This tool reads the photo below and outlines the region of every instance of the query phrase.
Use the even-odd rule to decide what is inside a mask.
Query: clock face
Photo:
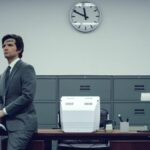
[[[95,4],[88,2],[82,2],[78,3],[71,9],[70,18],[71,23],[73,27],[79,31],[86,33],[91,31],[95,30],[98,26],[99,25],[101,16],[97,6]]]

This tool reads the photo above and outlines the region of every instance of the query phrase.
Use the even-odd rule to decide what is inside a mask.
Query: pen
[[[119,117],[120,122],[123,122],[121,115],[122,114],[118,114],[118,119]]]

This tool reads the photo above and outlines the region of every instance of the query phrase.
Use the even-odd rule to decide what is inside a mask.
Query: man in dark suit
[[[35,72],[33,66],[30,65],[26,63],[21,60],[24,49],[24,44],[22,39],[20,36],[12,34],[7,34],[9,35],[5,35],[2,39],[2,46],[5,58],[6,58],[10,67],[4,71],[5,72],[1,75],[0,90],[0,103],[2,104],[2,108],[0,110],[0,118],[3,122],[5,125],[8,132],[8,139],[7,150],[25,150],[27,147],[33,135],[33,134],[37,129],[37,119],[35,109],[33,103],[33,101],[36,89],[36,77]]]

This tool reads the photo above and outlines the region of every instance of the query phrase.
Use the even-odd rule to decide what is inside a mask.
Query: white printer
[[[63,96],[61,97],[60,106],[60,119],[62,130],[65,132],[93,132],[99,129],[100,119],[100,97],[98,96]]]

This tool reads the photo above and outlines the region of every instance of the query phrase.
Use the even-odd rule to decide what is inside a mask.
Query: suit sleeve
[[[3,99],[2,98],[1,87],[0,88],[0,111],[2,109]],[[1,85],[1,74],[0,76],[0,87]]]
[[[34,69],[31,65],[27,65],[23,70],[23,71],[21,75],[21,85],[22,83],[21,95],[18,97],[8,105],[5,107],[7,114],[8,115],[12,116],[10,115],[16,114],[20,111],[24,109],[26,109],[27,106],[33,101],[36,89],[36,77]]]

